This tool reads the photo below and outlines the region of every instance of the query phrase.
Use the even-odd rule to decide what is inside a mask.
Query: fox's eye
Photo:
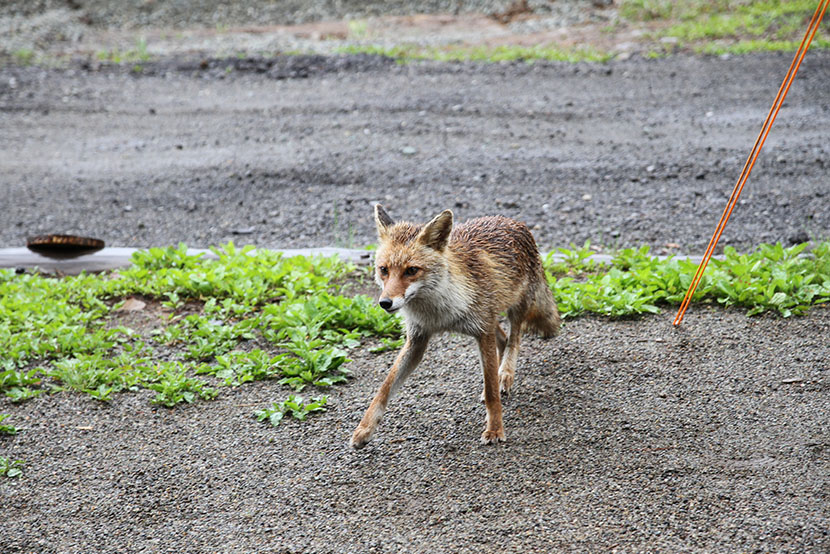
[[[388,274],[388,268],[385,266],[380,266],[378,269],[380,274],[383,276],[387,276]]]
[[[413,276],[417,274],[419,272],[420,268],[416,267],[407,267],[404,273],[407,276]]]

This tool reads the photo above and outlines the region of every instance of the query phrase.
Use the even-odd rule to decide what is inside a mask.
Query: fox
[[[421,361],[431,337],[437,333],[454,332],[476,338],[484,381],[482,397],[486,411],[485,426],[480,438],[481,444],[495,444],[507,440],[503,424],[501,395],[509,395],[514,382],[520,338],[524,331],[534,331],[546,338],[556,336],[560,329],[560,315],[543,270],[540,254],[532,234],[524,223],[502,216],[479,217],[454,226],[452,210],[446,209],[425,224],[393,221],[381,204],[375,204],[374,216],[379,242],[375,257],[374,277],[381,290],[377,304],[389,313],[401,312],[405,323],[405,343],[351,438],[350,443],[354,449],[361,449],[370,442],[392,397]],[[506,314],[510,329],[506,334],[499,323],[500,314]]]

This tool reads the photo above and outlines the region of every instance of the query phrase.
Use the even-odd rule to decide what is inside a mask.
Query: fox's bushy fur
[[[477,338],[485,383],[483,397],[488,412],[482,443],[504,441],[500,392],[507,394],[512,386],[520,337],[523,330],[533,330],[546,337],[557,334],[560,324],[558,310],[546,281],[537,247],[530,231],[523,223],[499,216],[477,218],[453,227],[453,213],[447,209],[425,225],[393,221],[381,206],[375,206],[375,219],[380,242],[375,261],[375,278],[383,290],[378,303],[390,312],[401,311],[406,321],[407,341],[390,372],[353,435],[351,445],[361,449],[371,438],[382,416],[390,397],[418,364],[432,334],[451,330]],[[506,313],[510,326],[509,336],[503,332],[497,321],[500,313]]]

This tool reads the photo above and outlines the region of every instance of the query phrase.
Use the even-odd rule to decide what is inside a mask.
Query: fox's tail
[[[525,325],[527,330],[531,330],[536,332],[545,338],[553,337],[559,333],[561,321],[559,312],[551,290],[547,284],[543,273],[540,279],[536,280],[529,292],[532,296],[532,304],[525,319]]]

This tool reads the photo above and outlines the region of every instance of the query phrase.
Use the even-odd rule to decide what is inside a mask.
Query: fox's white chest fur
[[[445,269],[441,271],[437,271],[428,277],[410,286],[406,292],[406,301],[401,310],[408,326],[414,325],[430,334],[449,331],[472,335],[481,334],[482,326],[472,308],[472,295],[463,282],[453,278],[449,271]]]

